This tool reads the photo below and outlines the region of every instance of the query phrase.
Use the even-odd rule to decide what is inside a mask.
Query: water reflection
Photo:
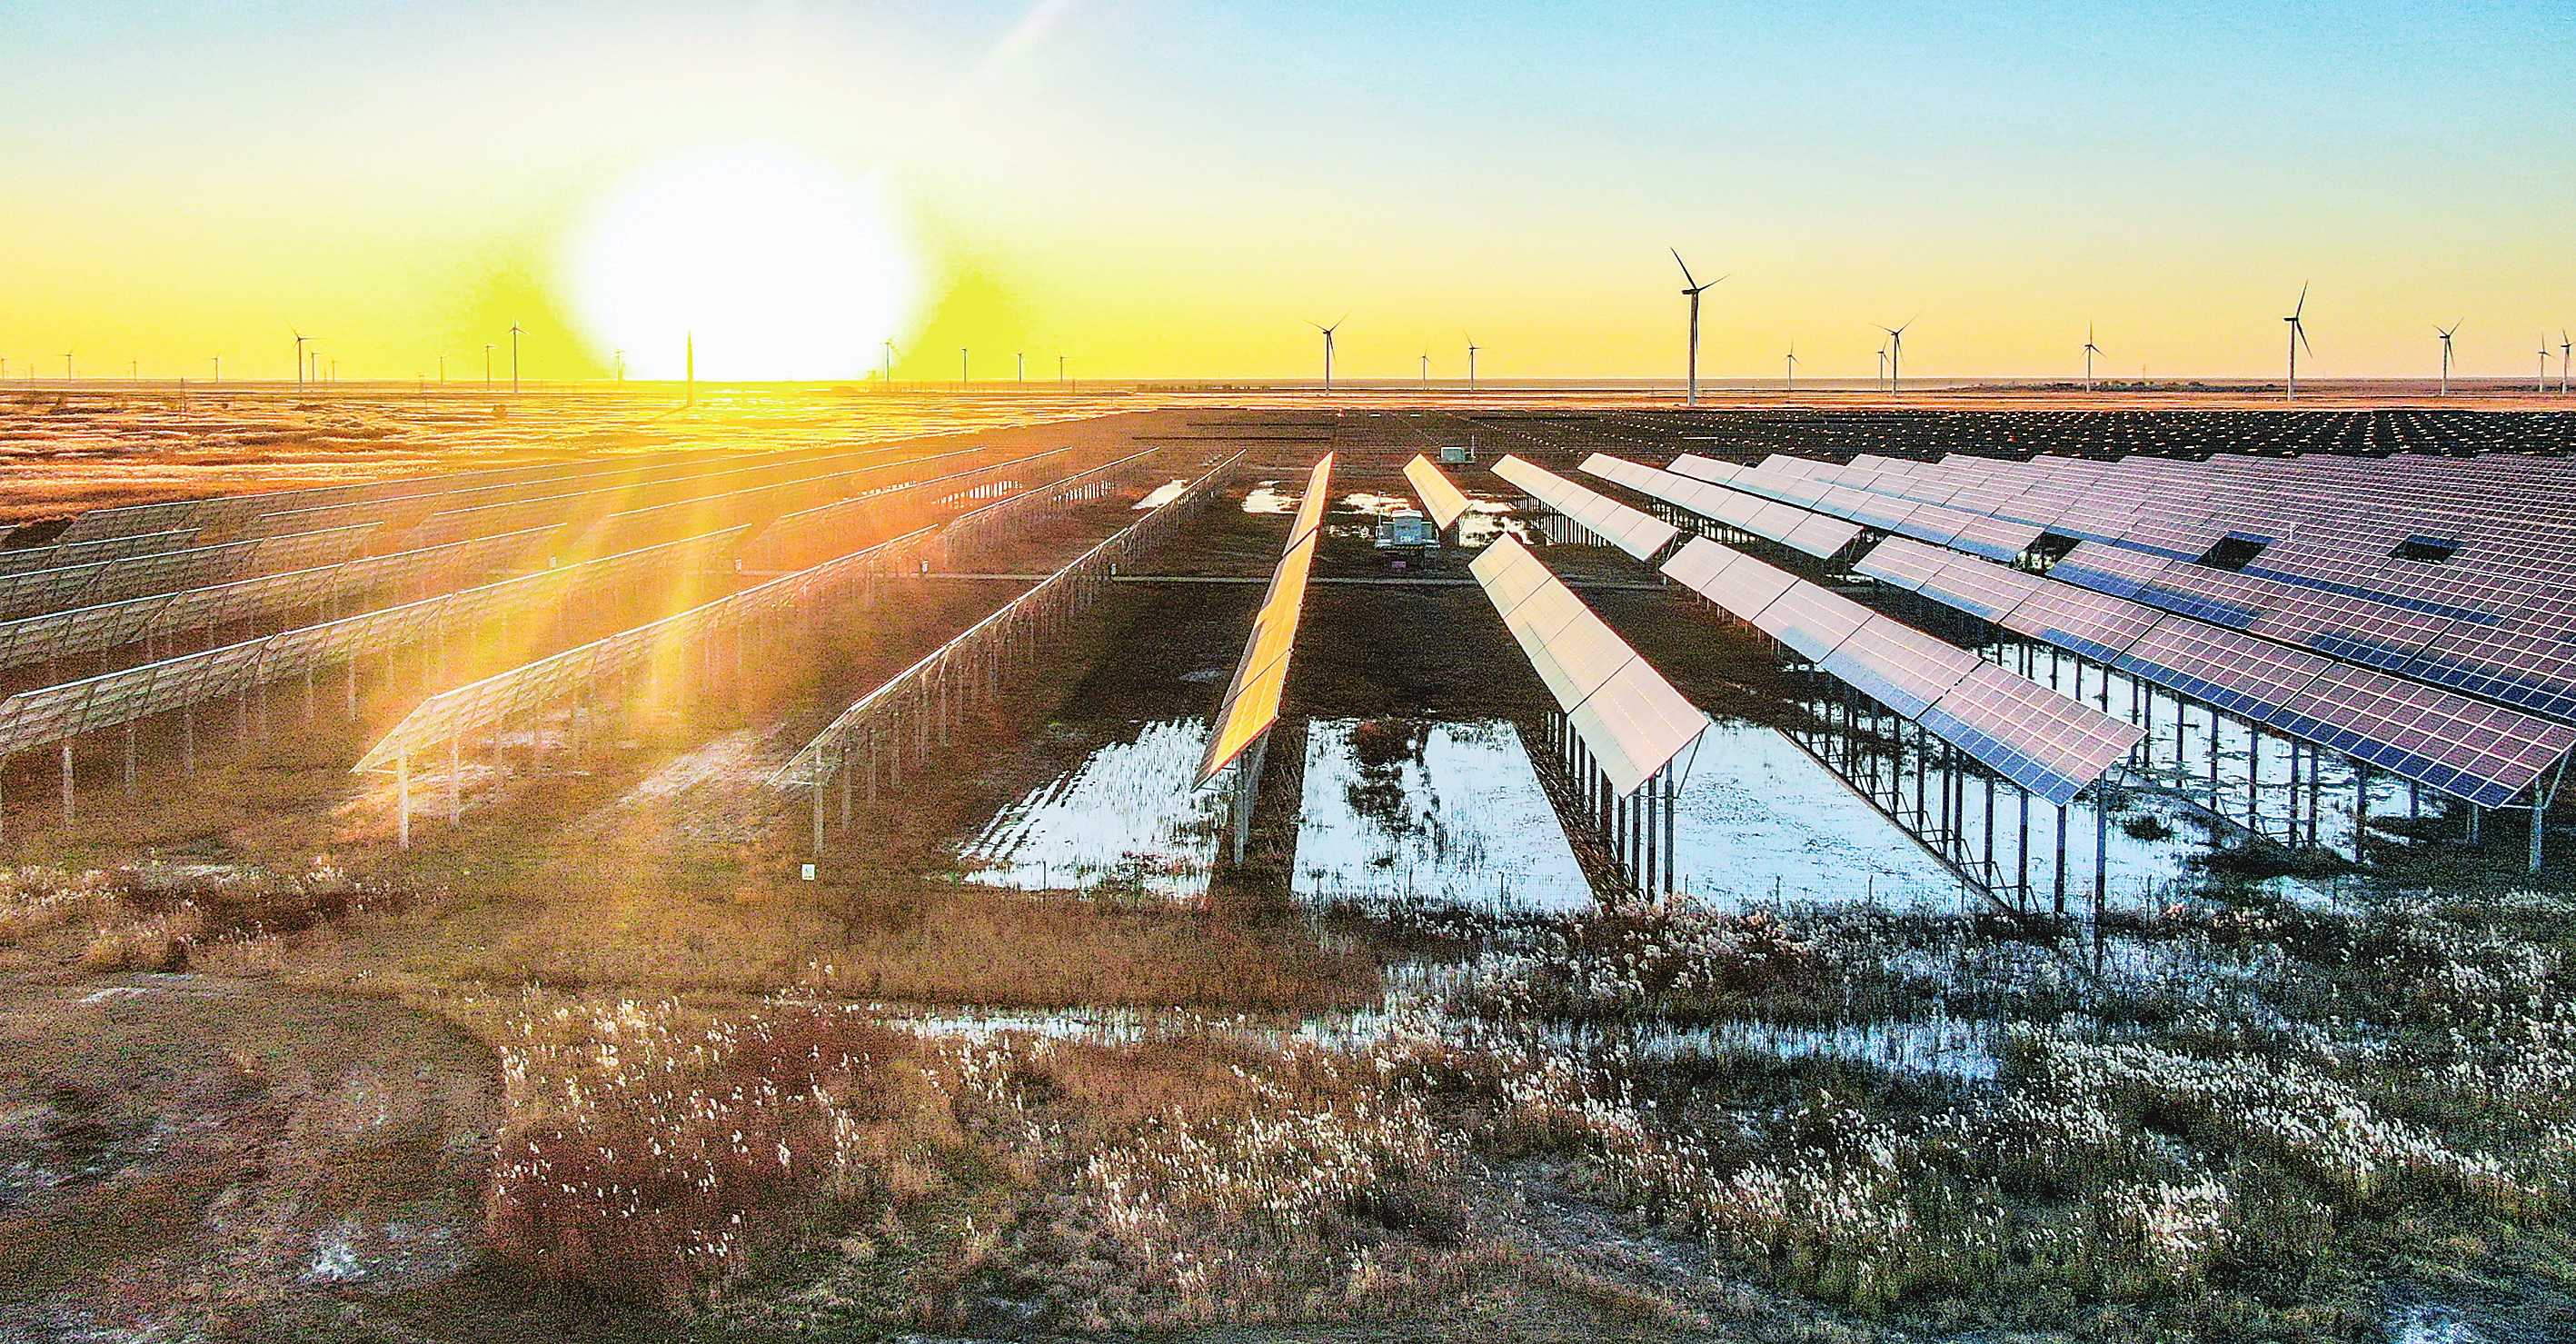
[[[1196,718],[1136,724],[1134,740],[1103,743],[1079,765],[1005,806],[959,853],[969,882],[1024,890],[1095,889],[1170,897],[1193,897],[1205,894],[1223,814],[1223,795],[1191,788],[1208,729]]]
[[[1310,723],[1293,881],[1294,893],[1309,900],[1372,903],[1426,901],[1555,910],[1583,908],[1593,895],[1514,727],[1505,721],[1418,722],[1338,719]]]

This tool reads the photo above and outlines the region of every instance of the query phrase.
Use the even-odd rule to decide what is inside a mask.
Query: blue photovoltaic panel
[[[2068,803],[2133,748],[2143,732],[1989,663],[1982,663],[1919,719],[1923,726],[1964,750],[2036,796],[2059,806]]]
[[[2336,666],[2310,686],[2299,706],[2274,720],[2277,728],[2487,807],[2512,802],[2576,746],[2576,726],[2552,723],[2436,688],[2408,682],[2371,669]]]
[[[2000,622],[2009,630],[2106,663],[2112,662],[2158,622],[2158,613],[2130,602],[2062,584],[2042,583]]]
[[[2226,710],[2259,721],[2267,721],[2281,710],[2298,702],[2304,689],[2334,665],[2322,656],[2168,615],[2113,661],[2115,666]]]
[[[2133,598],[2172,563],[2169,559],[2087,540],[2073,548],[2050,569],[2051,578],[2122,598]]]

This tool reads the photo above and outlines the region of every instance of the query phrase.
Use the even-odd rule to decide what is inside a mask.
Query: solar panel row
[[[2008,561],[2017,558],[2043,535],[2042,529],[1927,500],[1900,500],[1840,484],[1825,475],[1788,466],[1799,459],[1775,457],[1758,467],[1745,467],[1686,452],[1673,460],[1672,471],[1869,527]]]
[[[352,771],[388,771],[401,757],[428,754],[459,739],[479,737],[506,723],[523,722],[538,709],[644,669],[685,667],[706,642],[754,620],[803,608],[914,567],[916,556],[935,545],[937,528],[925,528],[686,610],[427,698],[363,755]]]
[[[955,501],[1017,494],[1032,479],[1047,478],[1079,450],[1059,449],[892,487],[782,515],[757,532],[742,554],[747,569],[788,570],[805,568],[852,550],[859,544]],[[1147,450],[1093,469],[1102,474],[1129,465],[1155,450]]]
[[[0,574],[13,574],[31,570],[59,568],[185,548],[200,534],[200,528],[181,529],[68,543],[58,543],[0,551]]]
[[[355,554],[373,528],[371,524],[326,531],[152,553],[133,557],[0,575],[0,621],[206,585],[245,577],[302,569],[335,562]]]
[[[1417,454],[1405,466],[1404,475],[1419,497],[1426,512],[1443,531],[1454,525],[1468,510],[1470,502],[1467,497],[1424,456]]]
[[[1860,525],[1701,480],[1595,452],[1583,462],[1582,471],[1745,532],[1824,559],[1835,555],[1862,533]]]
[[[1612,500],[1514,456],[1507,455],[1492,468],[1496,474],[1637,559],[1647,561],[1680,534],[1678,529],[1658,518]]]
[[[1595,615],[1521,543],[1506,535],[1484,550],[1469,568],[1619,796],[1631,796],[1706,729],[1709,720]]]
[[[0,622],[0,669],[96,653],[238,623],[283,622],[299,611],[331,610],[336,614],[406,591],[418,596],[486,574],[544,535],[539,533],[478,539],[425,550],[373,557]]]
[[[1239,451],[1220,462],[1153,510],[848,707],[767,780],[772,787],[821,787],[837,773],[843,753],[865,737],[899,721],[908,702],[955,663],[980,657],[998,643],[1020,638],[1040,613],[1080,589],[1105,583],[1112,568],[1124,558],[1158,546],[1206,506],[1244,455]],[[950,523],[944,533],[991,512],[987,508]]]
[[[71,682],[14,694],[0,701],[0,757],[238,693],[322,665],[336,663],[476,627],[499,616],[565,601],[577,592],[705,566],[711,556],[740,541],[738,530],[546,571]]]
[[[1299,509],[1292,522],[1285,552],[1276,566],[1219,710],[1195,782],[1202,786],[1237,758],[1277,721],[1311,565],[1317,546],[1335,456],[1329,452],[1311,468]]]
[[[1874,549],[1855,570],[2030,637],[2077,653],[2289,735],[2316,742],[2391,772],[2487,807],[2507,804],[2576,747],[2576,728],[2370,668],[2353,666],[2259,637],[1901,539],[1889,539]],[[2336,706],[2331,735],[2324,736],[2317,703],[2330,692]],[[2426,725],[2456,725],[2463,735],[2445,742],[2428,736]]]
[[[1940,736],[2036,796],[2061,805],[2071,801],[2134,747],[2142,732],[1808,581],[1706,539],[1694,539],[1664,566],[1665,573],[1800,654],[1803,658]],[[1887,546],[1932,548],[1895,538]],[[1920,582],[1922,556],[1908,576]]]

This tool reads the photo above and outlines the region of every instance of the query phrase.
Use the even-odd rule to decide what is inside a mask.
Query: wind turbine
[[[520,389],[519,354],[519,338],[525,333],[523,328],[515,319],[509,333],[511,338],[512,360],[512,388],[514,396],[518,394]]]
[[[894,348],[890,339],[881,342],[885,351],[884,370],[885,385],[890,389],[892,381],[892,367],[894,360]]]
[[[961,346],[961,390],[965,389],[969,382],[969,349]]]
[[[1699,343],[1699,322],[1702,294],[1729,276],[1723,276],[1705,284],[1697,283],[1675,249],[1671,249],[1673,257],[1685,276],[1685,287],[1682,292],[1689,300],[1689,322],[1686,391],[1686,405],[1696,407],[1696,362]]]
[[[1324,368],[1323,391],[1329,393],[1332,389],[1332,368],[1336,335],[1339,326],[1346,322],[1348,313],[1329,326],[1308,322],[1322,334],[1324,345]]]
[[[73,352],[67,350],[64,355],[66,363],[66,382],[75,380],[73,360]]]
[[[2448,330],[2437,326],[2436,330],[2441,344],[2441,382],[2439,395],[2446,398],[2448,379],[2453,363],[2453,336],[2460,322],[2456,320]]]
[[[1882,391],[1886,387],[1887,379],[1887,362],[1888,351],[1884,342],[1877,352],[1878,360],[1877,380]]]
[[[493,386],[492,352],[496,349],[494,343],[485,343],[483,347],[485,358],[486,385],[488,390]]]
[[[1890,337],[1887,355],[1888,388],[1891,395],[1897,394],[1901,389],[1901,345],[1903,332],[1910,327],[1914,318],[1910,318],[1905,323],[1893,328],[1881,327]]]
[[[1795,369],[1798,363],[1793,340],[1790,344],[1786,357],[1787,365],[1787,375],[1786,390],[1794,391]]]
[[[1420,356],[1421,376],[1422,389],[1427,393],[1429,384],[1428,373],[1428,355],[1427,350]]]
[[[296,349],[296,380],[299,385],[305,381],[305,370],[304,347],[309,339],[297,329],[294,333]]]
[[[2305,298],[2309,285],[2303,281],[2302,290],[2293,313],[2283,319],[2289,326],[2288,380],[2285,391],[2285,400],[2295,401],[2297,355],[2301,346],[2308,346],[2309,353],[2313,354],[2312,346],[2308,345],[2302,318]]]
[[[2561,364],[2561,395],[2566,396],[2569,391],[2569,357],[2572,352],[2576,352],[2576,340],[2571,340],[2567,330],[2562,327]]]
[[[616,367],[616,381],[622,383],[625,379],[625,351],[619,349],[614,352]]]
[[[1018,361],[1017,368],[1017,380],[1020,384],[1025,385],[1025,352],[1018,352],[1016,356]]]
[[[1058,356],[1059,364],[1059,387],[1067,386],[1066,361],[1067,357],[1060,351]]]
[[[1479,347],[1473,340],[1472,335],[1468,333],[1466,350],[1467,356],[1467,371],[1471,396],[1477,389],[1477,365],[1476,358]]]
[[[2085,389],[2088,394],[2093,391],[2093,360],[2101,351],[2094,341],[2094,326],[2089,322],[2087,340],[2083,348],[2085,359]]]
[[[220,383],[220,364],[221,356],[218,354],[211,357],[213,368],[213,376],[212,381]]]
[[[2539,370],[2536,391],[2545,395],[2547,389],[2546,376],[2548,349],[2544,333],[2538,352]]]

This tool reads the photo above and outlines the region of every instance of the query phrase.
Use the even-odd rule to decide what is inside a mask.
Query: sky
[[[2457,323],[2461,374],[2527,377],[2576,316],[2576,8],[2565,4],[1632,4],[1166,0],[905,3],[137,3],[132,0],[0,0],[0,349],[8,373],[104,375],[290,377],[298,329],[349,378],[480,377],[487,343],[504,378],[513,321],[526,377],[645,375],[724,377],[856,378],[886,362],[904,379],[1031,376],[1222,378],[1315,377],[1327,322],[1346,378],[1460,377],[1471,335],[1486,378],[1680,377],[1685,313],[1672,247],[1705,279],[1703,376],[1776,379],[1794,341],[1801,378],[1870,378],[1886,326],[1905,322],[1908,377],[2076,376],[2089,323],[2107,376],[2279,376],[2288,312],[2304,281],[2316,377],[2432,375],[2436,326]]]

